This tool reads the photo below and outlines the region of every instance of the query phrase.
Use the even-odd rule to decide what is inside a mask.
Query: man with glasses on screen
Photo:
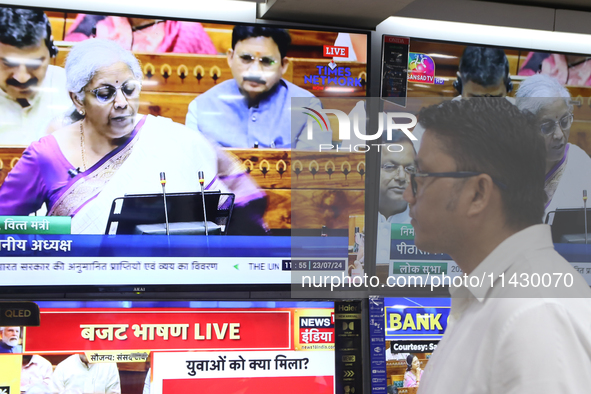
[[[233,28],[232,47],[228,52],[227,59],[233,76],[232,80],[225,81],[203,93],[190,103],[185,125],[193,129],[198,130],[225,147],[252,148],[279,148],[318,149],[320,144],[331,144],[333,133],[329,130],[314,130],[314,140],[309,140],[303,135],[306,128],[308,117],[303,113],[294,112],[292,120],[291,99],[297,97],[309,98],[308,108],[317,110],[322,108],[320,101],[307,91],[281,78],[288,69],[289,61],[286,56],[291,40],[289,33],[283,29],[260,26],[237,26]]]
[[[466,276],[450,285],[452,304],[447,328],[442,340],[428,363],[418,393],[509,393],[532,394],[556,392],[587,393],[591,384],[591,290],[580,274],[554,250],[549,226],[540,224],[546,198],[544,191],[545,150],[538,123],[504,99],[451,100],[422,110],[420,120],[426,130],[413,168],[408,168],[410,183],[403,195],[409,204],[417,248],[427,252],[449,254]],[[545,278],[544,285],[535,278]]]
[[[380,186],[378,208],[378,234],[377,263],[388,263],[390,254],[391,225],[394,223],[399,224],[406,224],[410,223],[410,219],[408,209],[408,203],[404,200],[403,195],[409,181],[409,174],[404,170],[408,167],[414,165],[415,151],[412,142],[401,130],[395,130],[392,135],[392,139],[387,143],[399,145],[395,151],[390,151],[384,148],[381,153]]]
[[[50,65],[50,60],[57,55],[57,49],[53,43],[49,21],[46,15],[41,11],[4,7],[0,7],[0,114],[0,145],[27,145],[45,135],[48,126],[55,117],[63,113],[72,105],[65,88],[66,82],[65,72],[62,68]]]
[[[453,86],[459,95],[454,98],[457,100],[464,98],[505,97],[513,103],[513,98],[506,97],[513,90],[513,86],[509,72],[509,62],[503,50],[499,48],[476,46],[467,46],[464,50],[461,58],[459,64],[456,81],[454,81]],[[425,129],[419,124],[414,128],[413,133],[419,140],[414,144],[418,146]]]

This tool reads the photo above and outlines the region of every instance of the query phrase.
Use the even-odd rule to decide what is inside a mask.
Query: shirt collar
[[[28,364],[26,364],[24,368],[27,368],[33,365],[37,364],[36,355],[33,355],[31,359]]]
[[[506,271],[513,265],[519,262],[519,257],[526,251],[536,250],[549,247],[553,247],[550,226],[545,224],[539,224],[528,227],[514,234],[503,241],[472,271],[467,280],[469,284],[470,277],[474,276],[478,277],[480,286],[476,287],[466,286],[470,293],[480,302],[484,301],[486,295],[493,286],[500,274]],[[455,294],[451,289],[449,293]],[[493,280],[491,284],[491,272]]]

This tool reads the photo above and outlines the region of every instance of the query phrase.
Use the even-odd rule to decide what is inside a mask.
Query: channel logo
[[[310,113],[305,111],[303,113],[313,119],[319,125],[320,129],[324,131],[328,131],[328,124],[324,116],[319,112],[318,111],[308,107],[302,107],[308,111],[312,112],[313,114]]]

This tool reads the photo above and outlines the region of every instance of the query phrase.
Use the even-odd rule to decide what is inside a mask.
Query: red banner
[[[324,45],[323,48],[323,53],[324,57],[348,57],[349,55],[349,49],[348,47],[338,46]]]
[[[333,376],[306,376],[304,377],[265,377],[210,379],[189,379],[167,380],[163,380],[163,394],[172,394],[193,392],[216,393],[266,394],[274,394],[278,392],[282,394],[299,394],[303,393],[326,394],[334,394]]]
[[[123,309],[105,310],[52,310],[46,309],[41,311],[41,327],[27,327],[24,344],[24,352],[69,353],[91,350],[129,350],[140,349],[163,350],[255,350],[294,350],[292,327],[292,310],[261,310],[249,309],[227,310],[198,310],[194,309],[178,310],[131,310]]]

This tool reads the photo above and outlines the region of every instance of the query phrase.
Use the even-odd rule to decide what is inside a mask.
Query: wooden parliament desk
[[[364,154],[343,152],[297,152],[289,150],[259,149],[230,149],[229,152],[237,156],[242,162],[245,169],[265,192],[268,198],[268,205],[264,217],[267,224],[271,229],[288,229],[292,228],[319,229],[326,225],[329,229],[348,229],[350,216],[363,215],[365,208],[365,179],[366,167]],[[25,147],[0,147],[0,186],[8,173],[16,165]]]

